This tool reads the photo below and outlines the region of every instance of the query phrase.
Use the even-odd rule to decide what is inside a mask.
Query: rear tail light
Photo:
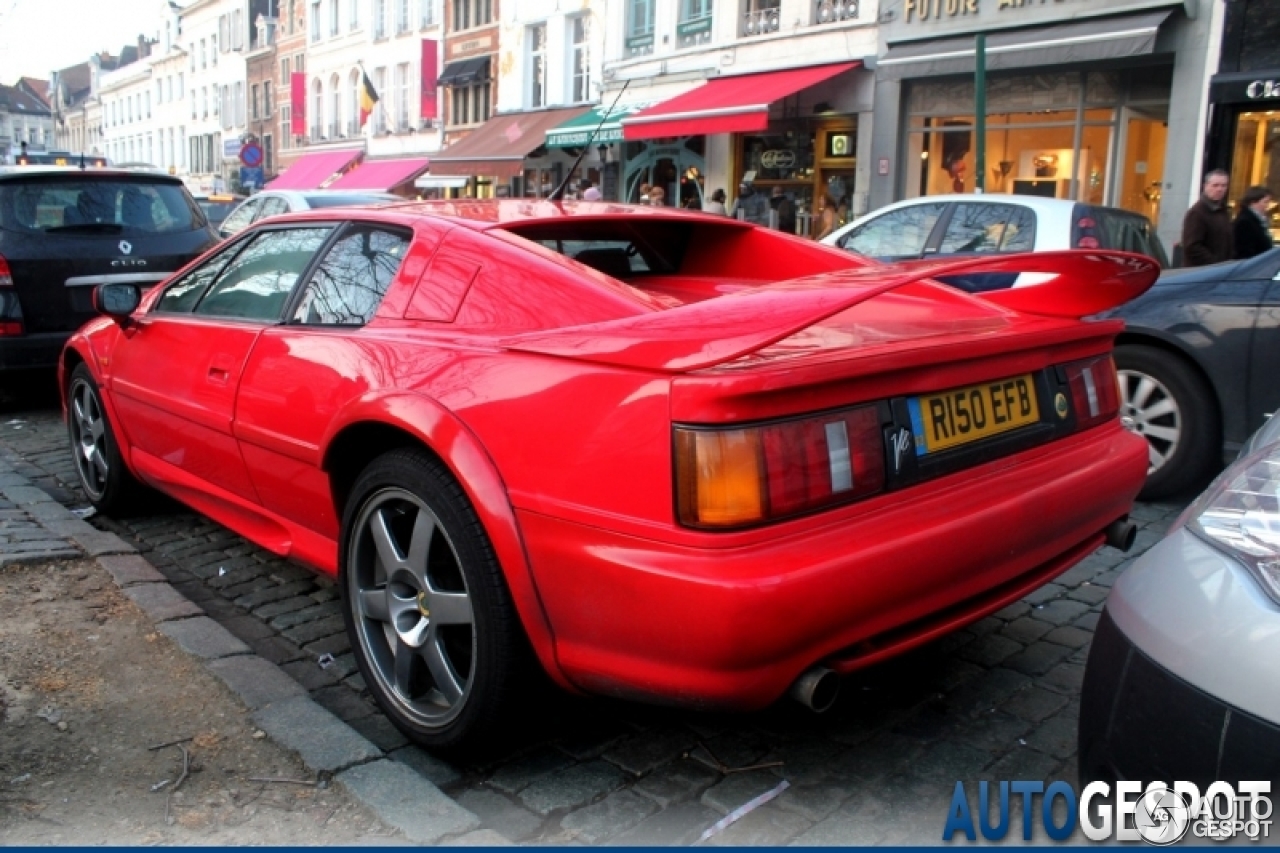
[[[1078,429],[1084,429],[1113,419],[1118,416],[1120,406],[1118,377],[1112,357],[1108,355],[1066,364],[1063,368],[1070,389]]]
[[[1097,249],[1102,246],[1097,233],[1097,222],[1091,217],[1085,216],[1078,218],[1073,229],[1073,244],[1076,248],[1087,249]]]
[[[747,427],[725,429],[676,427],[675,432],[677,514],[681,524],[701,528],[731,528],[761,523],[851,501],[881,491],[885,485],[884,454],[880,419],[876,406],[865,406],[825,414]]]
[[[13,283],[13,279],[10,267],[6,259],[0,254],[0,337],[20,336],[25,332],[22,312]]]

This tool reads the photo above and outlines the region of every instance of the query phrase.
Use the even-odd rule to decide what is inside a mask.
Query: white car
[[[1167,258],[1150,221],[1145,216],[1125,210],[1039,196],[1000,194],[959,194],[921,197],[893,203],[843,226],[821,241],[872,258],[887,261],[997,253],[1100,248],[1127,251],[1148,255],[1167,268]],[[973,292],[1013,286],[1017,275],[991,274],[964,278],[946,278],[947,283]]]
[[[264,190],[247,199],[225,218],[219,226],[219,234],[224,239],[239,232],[254,222],[269,216],[324,207],[355,206],[404,201],[401,197],[389,193],[365,191],[293,190]]]

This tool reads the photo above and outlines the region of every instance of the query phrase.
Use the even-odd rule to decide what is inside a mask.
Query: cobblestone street
[[[1129,555],[1106,547],[1015,605],[925,649],[846,679],[837,706],[819,717],[788,701],[762,714],[713,716],[561,695],[550,688],[530,694],[524,724],[501,759],[475,766],[451,766],[411,746],[375,708],[354,665],[333,584],[256,547],[221,526],[159,499],[153,508],[129,520],[90,516],[88,522],[133,544],[172,585],[261,657],[282,667],[319,702],[388,755],[420,774],[477,817],[481,827],[513,842],[612,844],[690,843],[727,814],[787,781],[790,787],[713,838],[712,844],[938,844],[955,781],[1010,779],[1076,780],[1075,746],[1080,687],[1090,639],[1110,586],[1126,564],[1157,540],[1181,509],[1178,505],[1138,505],[1134,518],[1141,530]],[[78,488],[62,421],[51,408],[15,412],[11,409],[0,421],[0,452],[13,468],[72,510],[89,506]],[[31,534],[0,522],[0,557],[31,548]]]

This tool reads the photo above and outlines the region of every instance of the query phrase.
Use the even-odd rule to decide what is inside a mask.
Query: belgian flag
[[[375,105],[380,99],[378,94],[366,72],[361,68],[362,81],[359,96],[359,124],[363,129]]]

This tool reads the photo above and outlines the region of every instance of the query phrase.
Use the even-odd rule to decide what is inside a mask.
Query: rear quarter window
[[[1168,266],[1167,256],[1151,222],[1144,217],[1104,208],[1091,207],[1084,209],[1086,215],[1092,217],[1097,223],[1102,248],[1136,253],[1146,255],[1158,261],[1163,268]]]

